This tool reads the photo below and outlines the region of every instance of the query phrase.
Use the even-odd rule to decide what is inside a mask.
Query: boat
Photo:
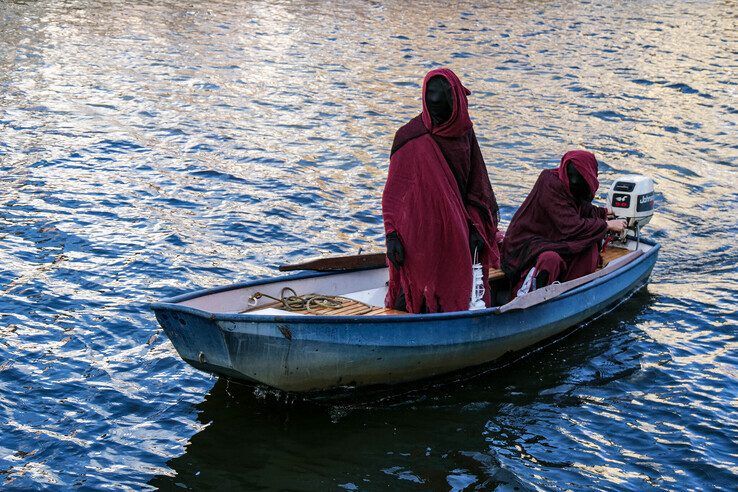
[[[617,247],[608,246],[603,255],[603,267],[588,276],[542,288],[508,302],[480,310],[427,314],[409,314],[384,307],[388,278],[388,268],[378,265],[333,271],[307,271],[193,292],[151,304],[157,320],[181,357],[195,368],[221,376],[298,393],[322,392],[339,388],[397,384],[430,378],[494,362],[503,356],[539,344],[613,308],[646,284],[657,259],[659,244],[637,236],[627,236]],[[331,306],[319,304],[308,310],[292,311],[282,301],[286,294],[340,296],[340,304]],[[489,277],[493,287],[506,298],[504,273],[492,270]]]

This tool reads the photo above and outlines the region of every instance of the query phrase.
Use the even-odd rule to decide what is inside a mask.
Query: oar
[[[320,258],[306,261],[301,263],[281,265],[278,270],[283,271],[308,270],[323,271],[335,271],[350,270],[368,268],[374,268],[386,266],[386,257],[385,253],[370,253],[366,254]]]

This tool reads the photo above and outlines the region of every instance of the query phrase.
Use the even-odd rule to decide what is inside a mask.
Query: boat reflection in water
[[[612,348],[633,335],[629,329],[655,300],[644,288],[611,312],[586,325],[586,329],[567,331],[567,337],[544,350],[532,350],[522,359],[503,358],[499,363],[433,380],[373,390],[353,390],[334,399],[306,399],[221,378],[197,408],[199,422],[206,427],[191,438],[183,455],[167,462],[174,474],[154,478],[149,485],[167,489],[173,487],[259,490],[328,490],[342,485],[346,488],[395,488],[400,484],[427,490],[449,489],[450,484],[470,484],[489,490],[499,485],[528,489],[501,461],[510,450],[521,449],[515,460],[523,459],[532,467],[541,462],[560,467],[578,466],[568,457],[562,458],[559,450],[567,443],[550,441],[558,438],[545,430],[562,414],[590,401],[581,394],[632,376],[641,366],[639,358],[630,360],[627,365],[613,364]]]

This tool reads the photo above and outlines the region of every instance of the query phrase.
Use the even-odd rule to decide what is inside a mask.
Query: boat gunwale
[[[492,315],[503,315],[498,306],[478,310],[438,313],[412,314],[371,316],[359,315],[316,315],[295,317],[291,315],[264,315],[241,313],[217,313],[178,304],[195,298],[243,288],[285,281],[336,275],[335,271],[325,272],[315,272],[305,271],[297,274],[278,277],[270,277],[223,286],[199,290],[149,304],[150,310],[173,310],[216,321],[260,323],[302,323],[343,324],[348,323],[359,324],[401,322],[419,322],[482,317]],[[576,287],[528,308],[526,310],[582,293],[614,278],[626,272],[657,253],[660,249],[660,244],[652,240],[640,238],[640,242],[652,247],[648,251],[632,261],[610,273]],[[377,267],[352,270],[345,273],[382,268]],[[629,236],[628,239],[637,240]]]

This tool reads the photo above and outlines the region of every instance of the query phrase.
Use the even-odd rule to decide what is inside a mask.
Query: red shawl
[[[382,205],[386,233],[397,232],[405,251],[405,263],[397,270],[389,261],[390,281],[386,305],[392,308],[399,293],[405,293],[408,312],[417,313],[424,307],[429,312],[467,310],[471,293],[471,270],[472,260],[469,250],[469,223],[474,224],[486,244],[480,260],[486,270],[499,267],[499,252],[495,239],[498,209],[478,143],[468,113],[467,90],[452,71],[444,68],[428,72],[423,83],[423,113],[398,130],[393,144],[387,181],[383,195]],[[425,104],[425,90],[428,80],[437,74],[445,77],[451,86],[453,107],[449,121],[434,127]],[[487,300],[489,306],[489,285],[486,283]]]
[[[564,155],[558,168],[543,171],[526,199],[514,216],[506,232],[502,248],[502,268],[515,286],[521,273],[528,269],[543,251],[552,251],[558,253],[565,258],[583,251],[594,242],[604,239],[607,229],[605,208],[597,207],[589,203],[577,203],[570,191],[566,167],[570,161],[585,179],[594,197],[599,185],[597,178],[597,161],[592,153],[584,151],[570,151]]]

